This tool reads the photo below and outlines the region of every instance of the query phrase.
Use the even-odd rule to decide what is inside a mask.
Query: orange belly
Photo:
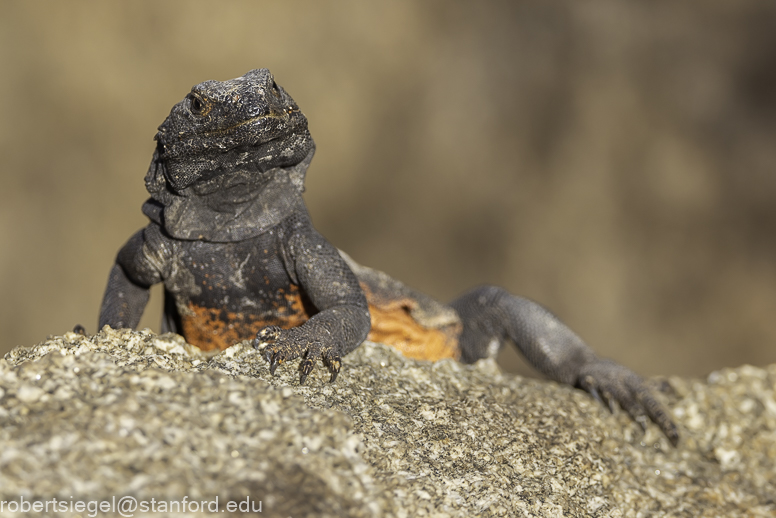
[[[457,335],[452,329],[447,330],[423,327],[412,318],[407,308],[401,306],[388,308],[375,306],[370,303],[369,308],[372,322],[371,329],[367,339],[371,341],[387,344],[397,349],[405,356],[416,359],[434,361],[446,358],[459,359],[460,353],[458,346]]]
[[[298,326],[309,319],[310,314],[302,299],[301,294],[297,286],[292,285],[288,293],[282,293],[277,305],[266,315],[262,316],[253,315],[199,306],[189,303],[185,312],[181,316],[182,334],[187,341],[205,351],[209,351],[214,349],[223,350],[238,342],[255,338],[257,332],[266,327],[274,325],[286,329]]]
[[[283,301],[267,316],[256,316],[188,304],[186,313],[181,316],[182,334],[188,342],[205,351],[225,349],[238,342],[255,338],[257,332],[268,326],[274,325],[286,329],[298,326],[308,320],[311,315],[303,303],[300,290],[293,285],[291,290],[282,297]],[[398,349],[405,356],[416,359],[435,361],[446,358],[458,359],[460,355],[458,344],[458,330],[453,326],[438,328],[424,327],[411,317],[410,310],[415,302],[411,299],[372,300],[370,288],[362,283],[369,304],[371,327],[367,340],[383,343]]]

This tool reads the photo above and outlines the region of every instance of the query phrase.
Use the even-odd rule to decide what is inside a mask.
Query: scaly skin
[[[599,358],[577,335],[541,306],[496,287],[481,287],[444,306],[377,271],[361,266],[337,250],[314,230],[301,197],[305,174],[315,149],[304,115],[290,96],[275,83],[268,69],[259,69],[227,82],[209,81],[196,85],[183,101],[175,105],[156,135],[157,145],[145,182],[151,197],[142,208],[151,221],[120,249],[109,279],[100,314],[100,326],[136,328],[146,304],[152,284],[165,283],[164,330],[177,332],[202,349],[223,349],[239,341],[253,339],[254,346],[262,350],[273,374],[279,365],[300,357],[300,382],[306,379],[319,359],[327,365],[334,382],[344,356],[369,337],[397,347],[408,356],[433,360],[449,356],[468,363],[496,354],[506,340],[513,342],[535,368],[554,380],[579,387],[611,407],[619,404],[644,427],[648,418],[657,423],[674,445],[679,437],[667,413],[635,373],[611,361]]]

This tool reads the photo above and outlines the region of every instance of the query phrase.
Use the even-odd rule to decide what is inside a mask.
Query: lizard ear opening
[[[151,194],[159,193],[163,191],[166,183],[164,162],[160,157],[163,147],[161,143],[157,143],[157,148],[154,153],[147,173],[145,177],[145,184],[147,191]]]
[[[275,97],[280,98],[282,97],[278,87],[275,81],[274,80],[272,81],[271,90],[272,92]]]
[[[315,152],[315,145],[310,136],[310,149],[305,157],[302,161],[287,169],[291,182],[301,194],[305,191],[305,180],[307,168],[308,168]]]

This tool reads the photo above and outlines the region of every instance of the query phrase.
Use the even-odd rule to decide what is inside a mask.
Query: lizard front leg
[[[102,303],[99,318],[99,328],[108,325],[113,328],[134,328],[139,324],[141,317],[150,295],[149,287],[139,286],[130,280],[120,265],[116,263],[111,270]]]
[[[161,275],[154,265],[153,261],[149,261],[147,255],[146,236],[147,228],[134,234],[119,252],[110,274],[100,310],[99,323],[100,328],[106,325],[116,328],[134,328],[138,325],[149,298],[151,284],[161,281]]]
[[[310,226],[306,226],[294,234],[285,245],[285,263],[293,282],[302,288],[318,312],[300,326],[287,330],[273,325],[260,331],[253,343],[255,348],[263,350],[264,357],[270,364],[271,374],[280,364],[303,356],[300,366],[300,382],[304,383],[318,360],[324,361],[331,373],[331,382],[335,380],[341,367],[341,358],[363,342],[370,330],[370,317],[366,299],[355,276],[334,247]]]

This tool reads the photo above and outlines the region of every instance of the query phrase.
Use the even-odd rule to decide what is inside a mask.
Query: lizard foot
[[[263,356],[270,365],[270,372],[273,376],[279,365],[302,356],[304,357],[299,366],[300,376],[300,384],[304,384],[307,378],[314,368],[317,361],[321,360],[328,366],[331,373],[330,382],[334,382],[341,368],[341,358],[329,348],[325,348],[319,341],[311,341],[290,330],[284,330],[277,326],[270,326],[258,332],[256,337],[253,341],[253,347],[258,350],[263,350]]]
[[[581,368],[577,383],[579,387],[588,392],[598,401],[609,406],[609,410],[614,411],[617,403],[645,430],[650,419],[659,426],[673,446],[677,445],[679,438],[677,428],[662,405],[655,399],[641,378],[629,369],[610,360],[597,359],[588,363]]]

